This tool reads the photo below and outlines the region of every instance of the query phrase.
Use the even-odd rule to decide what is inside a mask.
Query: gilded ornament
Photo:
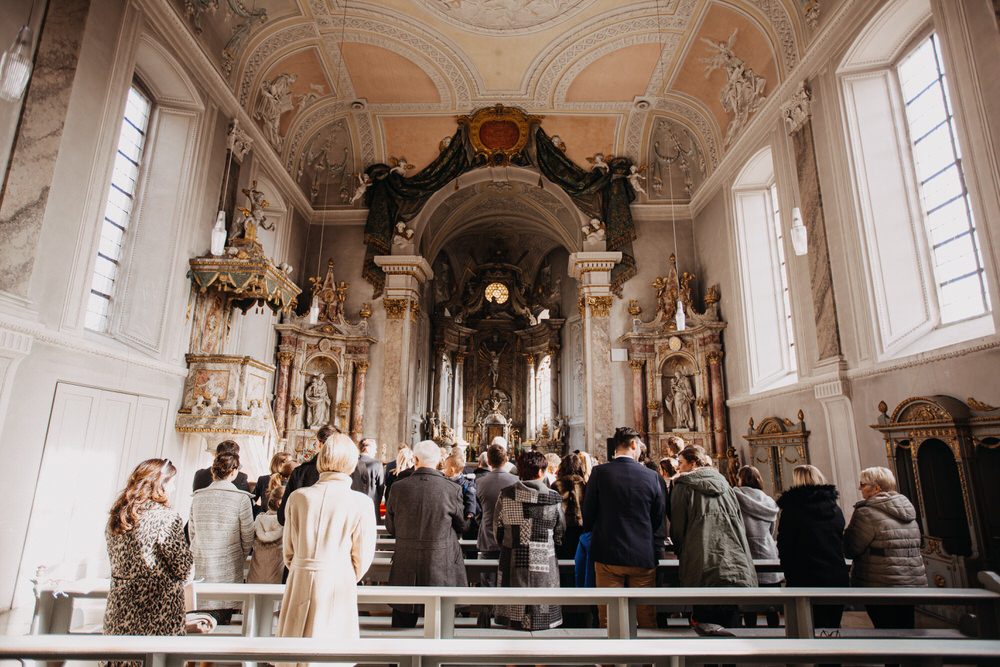
[[[638,317],[641,313],[641,308],[638,301],[634,299],[629,301],[627,310],[629,314],[633,317]]]
[[[370,318],[373,313],[372,304],[368,302],[363,303],[363,304],[359,314],[362,319],[366,319]]]
[[[946,587],[947,582],[943,576],[937,573],[934,577],[935,586],[940,587]]]
[[[978,411],[992,411],[996,410],[1000,408],[995,407],[977,400],[972,397],[967,398],[967,403],[971,409]]]
[[[411,321],[415,322],[419,321],[419,317],[421,310],[420,303],[414,300],[410,304],[410,311]]]
[[[675,336],[671,336],[668,340],[668,345],[670,349],[675,352],[680,350],[683,346],[683,342],[679,337]]]
[[[478,156],[484,157],[490,166],[506,166],[525,149],[530,137],[531,128],[541,122],[542,117],[529,115],[522,110],[515,107],[506,107],[500,103],[494,106],[480,109],[470,115],[458,116],[458,122],[467,128],[469,141]]]
[[[355,366],[360,374],[365,374],[369,367],[369,361],[356,361]]]
[[[706,353],[706,358],[707,362],[711,365],[717,365],[721,363],[723,355],[723,351],[714,351]]]
[[[404,316],[407,309],[408,299],[404,298],[383,298],[383,306],[386,312],[387,319],[402,319]]]
[[[609,295],[607,296],[589,296],[587,302],[592,315],[600,317],[609,317],[613,297]]]
[[[280,365],[289,365],[294,357],[294,353],[292,352],[282,351],[277,353],[277,358]]]
[[[641,371],[643,365],[643,361],[638,359],[633,359],[628,362],[633,371]]]

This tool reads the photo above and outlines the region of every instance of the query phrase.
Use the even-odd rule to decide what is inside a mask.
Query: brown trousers
[[[656,573],[656,568],[645,568],[633,566],[626,566],[612,565],[594,562],[596,587],[627,588],[655,587]],[[655,606],[647,605],[638,605],[637,610],[638,628],[653,629],[657,627],[655,615]],[[607,627],[607,609],[606,605],[599,605],[599,618],[601,627]]]

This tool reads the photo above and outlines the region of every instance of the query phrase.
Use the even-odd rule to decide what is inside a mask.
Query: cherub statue
[[[564,152],[566,151],[566,145],[559,135],[554,135],[551,137],[551,141],[556,148]]]
[[[389,173],[396,173],[402,177],[406,177],[406,172],[411,169],[415,168],[414,166],[408,163],[405,157],[396,158],[394,157],[390,157],[390,162],[392,166]]]
[[[408,227],[405,222],[401,221],[396,223],[393,239],[393,245],[402,245],[411,242],[414,235],[414,230]]]
[[[363,197],[368,187],[372,184],[372,180],[368,174],[354,174],[358,181],[358,184],[349,203],[353,205],[357,201]]]
[[[635,193],[640,193],[648,196],[642,185],[644,177],[641,173],[645,168],[645,166],[639,167],[631,164],[629,173],[627,177],[629,183]]]
[[[439,143],[439,152],[443,152],[450,147],[452,140],[452,136],[445,136]]]
[[[249,208],[243,207],[236,207],[243,215],[243,219],[234,218],[230,240],[244,236],[248,225],[252,223],[262,229],[270,231],[274,229],[273,223],[267,225],[263,209],[270,205],[264,198],[263,193],[257,189],[257,181],[254,180],[250,189],[242,189],[243,194],[249,198]]]
[[[606,232],[604,222],[596,218],[592,218],[587,224],[582,226],[581,229],[584,235],[586,241],[590,242],[597,241],[604,241]]]
[[[591,157],[586,158],[592,165],[591,171],[598,170],[603,170],[606,174],[609,170],[609,166],[605,159],[604,153],[598,153]]]

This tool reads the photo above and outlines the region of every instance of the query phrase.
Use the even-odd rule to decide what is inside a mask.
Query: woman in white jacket
[[[761,475],[755,467],[742,465],[737,474],[738,485],[734,490],[739,504],[751,554],[754,559],[778,559],[777,547],[773,535],[778,513],[777,503],[764,492]],[[781,572],[758,572],[758,581],[760,586],[778,586],[784,579]],[[777,609],[769,606],[766,610],[768,627],[778,627],[780,621]],[[757,620],[756,612],[744,610],[744,619],[746,627],[755,627]]]

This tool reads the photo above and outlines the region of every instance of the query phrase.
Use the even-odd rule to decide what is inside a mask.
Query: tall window
[[[85,324],[88,329],[104,332],[108,331],[112,301],[135,199],[139,174],[152,105],[148,97],[134,83],[129,91],[117,147],[112,177],[107,199],[98,254],[95,265],[88,302]]]
[[[770,150],[765,148],[748,161],[734,183],[733,193],[745,342],[749,361],[749,392],[760,392],[797,381],[797,366],[789,284],[782,224]]]
[[[941,323],[946,324],[981,315],[989,311],[990,305],[980,248],[962,168],[962,159],[937,36],[932,34],[898,65],[898,74],[913,153],[915,170],[939,303]]]

